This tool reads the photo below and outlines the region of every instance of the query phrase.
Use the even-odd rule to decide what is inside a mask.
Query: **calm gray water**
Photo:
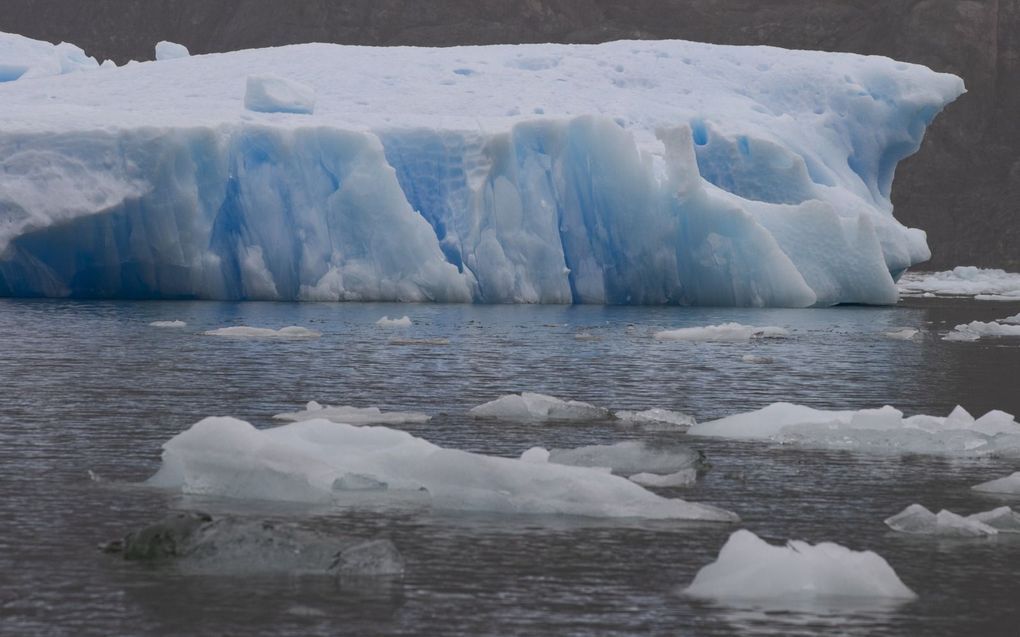
[[[783,400],[839,410],[892,404],[908,413],[944,415],[958,403],[978,415],[993,407],[1020,414],[1020,339],[947,344],[930,333],[916,343],[889,339],[881,333],[903,327],[942,331],[961,321],[997,319],[1020,311],[1017,305],[940,300],[918,301],[892,308],[841,308],[803,311],[664,308],[146,302],[0,301],[0,632],[13,635],[325,635],[346,634],[499,635],[671,634],[1019,635],[1020,627],[1020,538],[950,541],[895,535],[881,521],[914,502],[967,514],[1001,505],[970,492],[969,486],[1020,469],[1014,461],[862,456],[835,452],[803,451],[626,429],[611,424],[513,425],[472,421],[465,410],[505,393],[531,390],[620,409],[659,407],[688,411],[702,421]],[[565,447],[643,437],[672,437],[705,452],[713,468],[693,487],[662,492],[738,511],[745,527],[774,542],[791,538],[837,542],[883,555],[920,598],[915,602],[865,610],[770,612],[693,602],[676,592],[717,555],[733,526],[406,512],[313,511],[279,505],[191,500],[136,486],[159,467],[160,444],[206,415],[232,415],[269,427],[272,415],[312,401],[426,411],[434,420],[405,428],[440,445],[514,456],[534,445]],[[325,578],[186,577],[167,567],[147,567],[98,552],[95,546],[180,508],[199,508],[265,518],[285,518],[341,534],[389,536],[408,560],[406,577],[369,585],[339,585]],[[650,337],[658,329],[726,322],[788,327],[795,338],[766,343],[704,344],[658,342]],[[272,342],[204,337],[203,330],[239,324],[277,328],[295,323],[324,333],[318,340]],[[450,345],[397,346],[375,320],[406,315],[414,319],[412,338],[447,338]],[[187,320],[182,330],[149,328],[151,320]],[[772,366],[744,363],[747,352],[775,357]],[[89,480],[90,469],[106,480]]]

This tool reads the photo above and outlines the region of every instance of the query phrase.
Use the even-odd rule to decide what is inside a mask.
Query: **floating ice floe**
[[[689,486],[695,483],[697,478],[697,469],[685,469],[671,474],[640,473],[629,476],[629,480],[643,486],[664,488]]]
[[[153,327],[164,328],[182,328],[187,326],[186,322],[178,320],[174,320],[170,321],[155,321],[148,324]]]
[[[236,326],[232,327],[221,328],[204,332],[203,335],[234,338],[269,339],[309,339],[321,337],[321,333],[297,326],[290,326],[278,329],[263,328],[244,326]]]
[[[443,346],[450,345],[450,341],[445,338],[396,338],[389,340],[389,344],[400,346]]]
[[[1020,427],[1011,414],[992,410],[977,420],[959,406],[947,417],[920,415],[905,418],[902,412],[891,407],[856,411],[825,411],[788,403],[775,403],[762,409],[695,425],[687,433],[695,435],[766,441],[807,447],[872,452],[917,453],[956,456],[997,456],[1020,457]]]
[[[614,415],[617,420],[624,424],[642,426],[646,428],[664,428],[682,431],[696,424],[696,419],[692,416],[685,413],[658,408],[653,408],[648,410],[638,411],[617,411]]]
[[[412,326],[412,320],[407,316],[396,319],[391,319],[387,316],[385,316],[376,321],[377,326],[385,328],[407,328]]]
[[[1006,520],[1009,516],[1002,515],[1002,511],[994,511],[965,517],[943,509],[937,515],[920,504],[913,504],[900,513],[885,520],[885,524],[896,531],[912,534],[963,538],[992,536],[999,534],[999,529],[988,524],[983,520],[992,518]]]
[[[59,75],[80,71],[98,69],[100,65],[95,58],[87,56],[81,48],[65,42],[55,45],[48,42],[31,39],[19,35],[0,32],[0,83]]]
[[[915,328],[905,328],[903,329],[883,333],[886,337],[897,340],[914,340],[921,332]]]
[[[321,419],[301,422],[259,431],[246,422],[230,418],[206,418],[164,444],[162,468],[148,481],[151,486],[175,489],[187,494],[325,504],[343,502],[343,481],[352,476],[386,485],[379,495],[395,491],[426,492],[434,509],[454,511],[482,511],[512,514],[558,514],[598,517],[676,519],[734,522],[737,515],[715,507],[658,496],[624,478],[596,469],[488,456],[440,447],[404,432],[381,427],[357,427]]]
[[[1001,301],[1020,301],[1020,273],[1012,273],[997,269],[984,269],[971,266],[960,266],[950,271],[938,272],[907,272],[900,280],[898,284],[901,294],[909,296],[913,295],[932,296],[964,296],[973,297],[978,300]]]
[[[313,87],[291,79],[272,74],[248,75],[244,100],[245,108],[249,110],[264,113],[312,114],[315,108],[316,92]]]
[[[411,412],[385,412],[376,407],[361,408],[350,406],[335,406],[323,405],[315,401],[309,401],[304,411],[277,414],[273,418],[284,421],[297,422],[315,419],[325,419],[335,422],[353,425],[380,424],[388,425],[412,423],[423,423],[429,421],[431,417],[423,413]]]
[[[971,488],[979,492],[1004,495],[1020,495],[1020,472],[1016,472],[1006,477],[982,483]]]
[[[925,129],[941,109],[965,91],[961,78],[883,57],[670,41],[619,42],[592,45],[549,44],[429,48],[307,44],[187,57],[169,63],[135,64],[110,72],[73,75],[0,85],[0,295],[261,300],[381,300],[504,303],[577,303],[793,306],[897,302],[896,275],[931,256],[922,231],[901,226],[892,214],[891,192],[897,162],[919,150]]]
[[[657,332],[653,337],[658,340],[667,340],[705,342],[731,342],[748,341],[753,339],[782,338],[789,336],[789,332],[783,328],[771,326],[761,327],[748,326],[733,322],[719,325],[685,328]]]
[[[505,395],[497,399],[473,408],[469,412],[473,417],[513,421],[537,421],[554,420],[567,421],[590,420],[603,420],[611,417],[609,410],[579,401],[566,401],[547,395],[528,392],[517,394]]]
[[[1017,317],[1013,316],[1002,320],[991,322],[973,321],[966,324],[958,325],[942,339],[948,341],[959,341],[966,342],[979,340],[983,338],[1010,337],[1020,336],[1020,324],[1016,321]]]
[[[190,57],[190,51],[183,45],[168,41],[160,41],[155,48],[155,60],[162,61],[174,59],[178,59]]]
[[[770,545],[750,531],[740,530],[732,534],[721,550],[717,560],[701,569],[684,593],[694,597],[721,601],[754,601],[780,604],[830,600],[913,599],[917,596],[903,583],[885,559],[872,551],[854,551],[838,544],[826,542],[813,545],[806,542],[791,540],[784,546]]]
[[[695,469],[704,463],[704,456],[699,452],[690,448],[677,446],[657,448],[640,441],[627,441],[611,445],[596,445],[570,449],[549,449],[548,461],[557,464],[608,469],[617,474],[630,476],[642,473],[671,474],[688,469]]]

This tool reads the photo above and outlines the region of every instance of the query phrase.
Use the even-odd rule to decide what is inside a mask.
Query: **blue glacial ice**
[[[99,69],[100,65],[95,58],[88,56],[81,48],[69,43],[63,42],[55,45],[48,42],[36,40],[15,34],[0,32],[0,83],[12,82],[16,80],[38,78],[84,70]]]
[[[905,228],[894,219],[889,198],[896,164],[919,148],[927,124],[964,89],[960,78],[880,57],[666,41],[623,41],[599,45],[528,45],[429,49],[352,47],[316,44],[198,56],[0,86],[0,295],[72,297],[734,305],[800,307],[852,302],[883,304],[897,301],[896,277],[930,255],[923,231]],[[254,112],[244,107],[250,74],[282,78],[314,92],[314,113]]]

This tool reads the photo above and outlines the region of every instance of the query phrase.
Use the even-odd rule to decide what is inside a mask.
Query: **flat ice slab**
[[[739,530],[732,534],[720,552],[717,561],[701,569],[685,593],[690,596],[721,601],[756,601],[777,604],[832,600],[851,600],[913,599],[917,596],[903,583],[885,559],[872,551],[855,551],[834,543],[825,542],[814,545],[801,541],[791,540],[784,546],[771,545],[748,530]]]
[[[246,326],[234,326],[205,331],[203,335],[242,339],[309,339],[321,337],[321,333],[298,326],[290,326],[277,329]]]
[[[788,403],[775,403],[761,409],[695,425],[687,433],[694,435],[765,441],[817,448],[840,449],[874,453],[915,453],[954,456],[993,456],[1020,457],[1020,426],[1012,415],[999,411],[992,411],[976,419],[959,406],[947,417],[920,415],[906,417],[898,410],[888,406],[878,409],[851,411],[826,411]]]
[[[294,422],[317,419],[323,419],[352,425],[381,424],[390,425],[412,423],[423,423],[430,420],[430,416],[416,412],[383,411],[376,407],[359,408],[352,406],[335,406],[323,405],[315,401],[310,401],[304,410],[278,414],[273,417],[279,420]]]
[[[0,295],[214,299],[680,304],[799,307],[847,302],[887,304],[898,300],[893,276],[930,256],[923,234],[894,220],[890,196],[896,163],[919,148],[927,124],[964,89],[960,78],[880,57],[669,41],[622,41],[602,44],[416,48],[308,44],[143,63],[85,76],[79,74],[0,85]]]
[[[230,418],[206,418],[163,445],[163,464],[149,484],[198,495],[325,504],[336,502],[352,489],[384,497],[387,492],[427,493],[433,508],[451,511],[480,511],[510,514],[558,514],[596,517],[678,519],[730,522],[738,520],[736,514],[706,505],[661,497],[624,478],[599,469],[487,456],[437,446],[403,432],[381,427],[358,427],[319,419],[259,431],[246,422]]]
[[[653,337],[658,340],[666,340],[704,342],[736,342],[770,338],[784,338],[789,336],[789,332],[783,328],[772,326],[759,327],[743,325],[734,322],[724,324],[700,327],[683,328],[672,330],[659,331]]]
[[[997,301],[1020,301],[1020,273],[1007,272],[1000,269],[984,269],[971,266],[959,266],[950,271],[934,272],[909,272],[902,277],[898,284],[901,294],[914,296],[930,294],[936,296],[960,296],[973,297],[978,300]]]

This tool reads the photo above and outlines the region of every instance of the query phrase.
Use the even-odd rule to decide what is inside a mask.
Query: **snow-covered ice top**
[[[898,284],[902,294],[907,295],[968,296],[981,300],[1000,301],[1020,301],[1020,273],[1013,273],[998,269],[984,269],[971,266],[959,266],[950,271],[936,272],[909,272],[902,277]]]
[[[625,479],[597,469],[486,456],[458,450],[442,448],[407,433],[383,427],[357,427],[321,419],[301,422],[261,431],[246,422],[230,418],[206,418],[164,444],[161,470],[148,481],[153,486],[177,489],[185,493],[225,497],[315,503],[335,503],[352,484],[360,491],[368,484],[376,487],[372,491],[427,491],[432,506],[441,510],[494,512],[512,514],[559,514],[597,517],[679,519],[732,522],[738,519],[734,514],[715,507],[660,497]]]
[[[755,601],[779,604],[842,599],[868,600],[895,599],[909,600],[917,597],[900,579],[885,559],[872,551],[855,551],[835,543],[825,542],[814,545],[801,541],[791,540],[784,546],[770,545],[750,531],[740,530],[732,534],[720,552],[717,561],[702,568],[685,592],[689,596],[720,601]]]
[[[246,109],[257,112],[272,113],[313,114],[315,106],[315,89],[305,84],[272,74],[247,76],[244,105]]]
[[[775,403],[761,409],[695,425],[687,433],[695,435],[766,441],[810,447],[842,449],[880,453],[919,453],[955,456],[989,456],[1020,457],[1020,426],[1012,415],[999,411],[992,411],[977,419],[959,406],[947,417],[920,415],[905,417],[902,412],[889,406],[878,409],[854,411],[826,411],[788,403]]]
[[[930,256],[922,231],[906,229],[893,219],[890,193],[896,162],[919,149],[925,126],[964,89],[960,78],[880,57],[669,41],[622,41],[596,45],[535,45],[433,48],[380,48],[309,44],[138,64],[95,75],[38,80],[29,88],[0,87],[0,295],[179,297],[246,299],[365,300],[810,306],[842,302],[891,303],[898,299],[893,277]],[[315,90],[315,114],[255,113],[243,107],[252,70]]]
[[[11,82],[15,80],[37,78],[64,74],[82,70],[98,69],[100,65],[95,58],[86,55],[82,49],[72,44],[64,42],[55,45],[48,42],[31,39],[19,35],[0,32],[0,83]]]

